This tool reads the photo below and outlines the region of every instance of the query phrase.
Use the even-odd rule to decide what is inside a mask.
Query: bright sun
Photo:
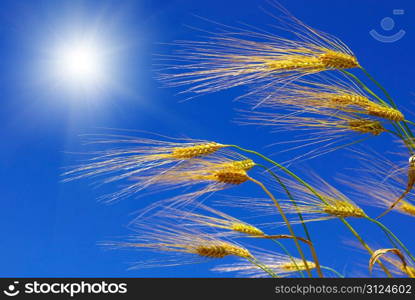
[[[125,86],[124,80],[126,73],[125,65],[129,57],[129,52],[133,43],[125,40],[123,31],[118,27],[117,22],[101,24],[99,20],[91,24],[82,21],[81,16],[69,16],[66,21],[58,26],[54,26],[41,40],[38,46],[40,57],[34,65],[35,79],[36,84],[44,86],[46,92],[54,97],[63,101],[71,101],[71,103],[84,103],[88,105],[92,103],[102,103],[103,99],[112,99],[115,94],[126,92],[130,93],[130,88]]]
[[[100,66],[99,51],[90,45],[79,44],[77,45],[73,45],[68,47],[61,52],[58,59],[61,70],[63,76],[67,77],[68,80],[81,83],[90,83],[95,81],[99,78],[100,74]]]
[[[114,82],[114,72],[111,72],[113,63],[113,54],[108,47],[108,43],[104,43],[96,38],[81,35],[80,37],[61,39],[54,44],[49,50],[49,68],[48,77],[55,89],[68,95],[73,96],[79,99],[90,98],[90,96],[97,98],[110,87],[112,82]]]
[[[97,46],[91,43],[81,41],[67,44],[61,47],[56,50],[55,64],[56,72],[60,79],[68,84],[83,87],[90,85],[95,85],[99,84],[103,77],[103,71],[104,63],[101,51]]]
[[[130,26],[126,28],[123,7],[114,11],[105,4],[104,9],[89,13],[90,6],[84,7],[83,1],[69,1],[70,3],[60,12],[50,14],[51,18],[47,18],[35,26],[33,34],[27,39],[27,43],[33,43],[31,47],[33,55],[29,60],[24,70],[24,81],[30,82],[35,87],[42,91],[44,97],[72,104],[100,105],[105,101],[113,101],[117,95],[126,93],[133,95],[135,88],[128,86],[130,76],[134,70],[130,69],[131,50],[138,45],[134,37],[137,29],[130,32]]]

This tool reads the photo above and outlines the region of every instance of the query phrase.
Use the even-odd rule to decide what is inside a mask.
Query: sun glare
[[[99,56],[99,51],[90,45],[78,44],[77,45],[73,45],[63,49],[59,56],[58,60],[58,64],[62,75],[72,82],[87,83],[95,82],[99,78],[100,74],[100,66],[101,64]]]
[[[132,88],[126,85],[131,72],[128,66],[131,56],[131,49],[137,46],[134,36],[129,30],[125,25],[127,15],[121,10],[116,12],[103,10],[96,14],[86,15],[82,4],[76,4],[73,9],[45,23],[47,27],[39,25],[36,34],[37,41],[34,48],[37,58],[30,62],[30,68],[26,78],[35,86],[40,88],[45,95],[51,99],[58,99],[72,103],[87,104],[98,103],[115,98],[121,93],[127,93],[132,94]]]
[[[65,43],[65,45],[57,47],[54,62],[54,72],[61,82],[76,88],[91,88],[102,83],[104,76],[105,63],[103,55],[103,50],[97,44],[83,41],[78,41],[70,43]]]

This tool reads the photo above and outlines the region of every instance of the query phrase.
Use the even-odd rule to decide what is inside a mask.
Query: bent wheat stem
[[[395,208],[395,206],[405,198],[407,194],[411,191],[413,187],[415,182],[415,179],[412,174],[412,179],[411,176],[408,180],[408,185],[406,189],[399,198],[392,203],[389,208],[379,215],[376,219],[379,219],[383,217]],[[415,172],[415,168],[411,171]]]
[[[307,263],[307,261],[296,236],[287,217],[286,216],[279,203],[273,195],[265,186],[263,183],[251,177],[250,176],[250,180],[254,183],[261,187],[263,190],[270,198],[274,203],[277,208],[287,227],[291,235],[294,236],[294,241],[298,251],[304,263],[304,265],[309,276],[312,277],[312,276],[311,272]]]
[[[396,242],[406,253],[411,259],[414,263],[415,262],[415,258],[408,249],[399,239],[395,234],[382,223],[377,220],[371,218],[367,216],[366,219],[372,222],[377,225],[384,231],[386,235],[396,241]],[[395,245],[396,245],[392,240],[391,242]]]
[[[370,247],[360,236],[356,231],[350,224],[350,223],[345,220],[342,218],[340,218],[340,219],[358,240],[361,244],[368,252],[371,256],[372,256],[374,252]],[[383,270],[388,277],[392,277],[391,273],[390,272],[384,264],[380,262],[380,260],[376,261]]]

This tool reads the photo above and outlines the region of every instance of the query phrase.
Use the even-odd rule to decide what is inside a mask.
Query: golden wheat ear
[[[312,28],[297,19],[281,6],[272,2],[270,9],[282,13],[283,17],[277,17],[272,13],[266,13],[279,25],[273,25],[269,31],[259,30],[253,26],[247,25],[240,27],[229,26],[201,18],[218,26],[215,33],[200,29],[209,34],[202,40],[178,41],[174,43],[179,49],[173,54],[160,55],[162,61],[161,68],[158,72],[159,79],[168,87],[184,87],[179,93],[189,95],[188,99],[202,95],[241,86],[247,86],[256,87],[248,95],[255,94],[270,87],[293,82],[307,75],[315,74],[330,70],[341,70],[361,67],[357,58],[345,44],[335,37]],[[273,31],[278,27],[291,35],[292,39],[276,35]]]

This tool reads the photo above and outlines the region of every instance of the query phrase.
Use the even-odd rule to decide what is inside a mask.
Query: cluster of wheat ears
[[[171,55],[161,57],[169,62],[160,73],[160,79],[169,86],[185,87],[182,91],[192,97],[245,85],[249,91],[240,98],[250,106],[243,119],[250,124],[259,124],[308,134],[301,144],[311,148],[300,157],[313,157],[362,142],[371,137],[390,134],[402,144],[401,151],[408,162],[403,166],[369,151],[356,153],[362,166],[359,172],[343,179],[364,201],[356,202],[316,175],[310,180],[301,178],[286,166],[258,152],[235,145],[210,141],[187,139],[174,139],[155,134],[151,136],[107,135],[90,140],[107,148],[95,152],[92,160],[65,173],[65,180],[99,176],[103,183],[123,182],[119,190],[104,197],[108,200],[132,197],[147,190],[157,192],[175,189],[178,196],[150,204],[132,224],[133,233],[130,240],[116,244],[125,247],[152,251],[165,255],[166,260],[158,259],[159,264],[171,266],[233,256],[237,261],[216,266],[213,270],[245,276],[341,277],[345,275],[329,267],[320,264],[314,241],[307,227],[311,221],[328,222],[335,218],[345,225],[367,256],[368,267],[387,277],[402,276],[415,277],[415,258],[404,244],[380,219],[387,213],[400,213],[415,217],[415,207],[410,200],[415,179],[415,139],[410,127],[415,124],[405,118],[388,92],[361,65],[351,50],[337,38],[309,27],[275,2],[270,2],[272,9],[269,14],[280,26],[279,30],[285,30],[294,35],[294,39],[287,39],[256,27],[239,28],[216,24],[219,32],[206,34],[203,41],[180,41],[173,43],[179,50]],[[240,186],[250,181],[265,193],[263,199],[244,197],[220,201],[221,206],[244,209],[250,213],[275,217],[275,224],[279,234],[266,233],[270,225],[251,224],[218,210],[211,201],[211,195],[219,191]],[[389,245],[375,246],[365,241],[359,233],[348,221],[352,218],[359,218],[375,224],[387,238]],[[244,245],[244,241],[254,242],[260,240],[272,242],[280,248],[278,253]],[[379,217],[370,217],[359,204],[380,208]],[[278,18],[273,9],[284,15]]]

